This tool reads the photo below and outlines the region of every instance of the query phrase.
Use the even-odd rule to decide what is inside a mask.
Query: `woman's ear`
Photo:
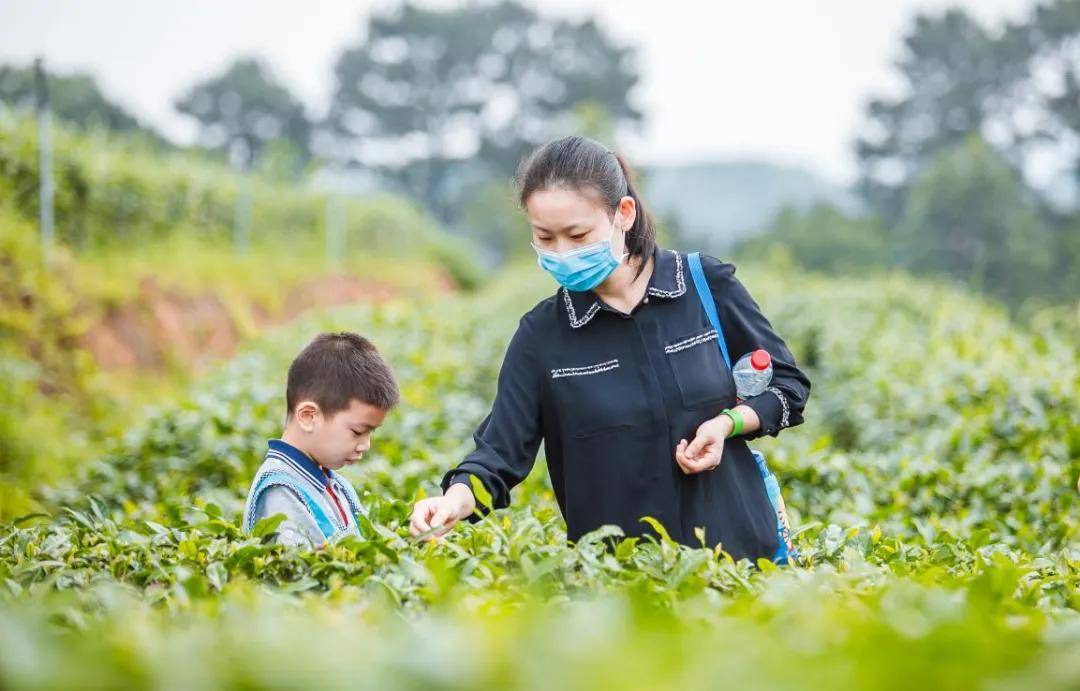
[[[637,212],[635,199],[630,196],[623,196],[619,202],[616,211],[619,215],[620,219],[619,227],[624,233],[629,231],[633,227],[636,217]]]
[[[315,427],[316,421],[321,412],[318,405],[312,401],[302,401],[295,408],[294,416],[299,427],[305,432],[312,432]]]

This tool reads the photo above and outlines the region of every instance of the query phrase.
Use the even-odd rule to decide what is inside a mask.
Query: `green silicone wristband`
[[[733,422],[733,428],[731,432],[728,436],[730,438],[738,435],[742,433],[744,422],[741,413],[731,409],[725,409],[721,411],[721,415],[727,415]]]

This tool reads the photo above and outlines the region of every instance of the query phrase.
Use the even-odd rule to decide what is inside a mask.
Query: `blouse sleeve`
[[[526,478],[533,467],[541,439],[541,391],[542,381],[537,359],[532,349],[531,328],[523,317],[508,347],[499,373],[495,398],[491,411],[474,432],[475,449],[457,466],[445,474],[440,485],[445,493],[452,484],[470,484],[470,475],[475,476],[492,496],[493,508],[504,508],[510,504],[510,490]],[[481,512],[485,510],[478,502],[477,507]],[[469,520],[479,520],[474,514]]]
[[[797,366],[794,357],[784,341],[777,335],[757,304],[743,285],[735,276],[735,265],[702,255],[702,264],[717,307],[718,313],[733,364],[745,354],[759,348],[767,350],[772,358],[773,372],[772,380],[766,391],[742,402],[755,411],[761,422],[761,428],[741,436],[749,440],[765,435],[776,437],[781,429],[795,426],[803,422],[803,411],[809,396],[810,380]]]

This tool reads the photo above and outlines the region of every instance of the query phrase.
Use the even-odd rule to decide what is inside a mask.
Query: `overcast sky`
[[[1034,3],[1030,0],[814,0],[703,3],[691,0],[539,0],[529,4],[547,12],[573,16],[594,13],[618,40],[640,46],[642,82],[633,97],[649,118],[641,137],[624,143],[632,159],[649,163],[708,159],[757,158],[810,167],[838,182],[847,182],[855,172],[849,146],[860,122],[863,104],[869,95],[893,92],[899,87],[890,64],[899,54],[901,39],[917,11],[939,12],[948,6],[961,5],[989,24],[1026,15]],[[192,125],[172,110],[172,98],[191,84],[224,68],[235,55],[253,53],[265,58],[294,92],[320,115],[330,94],[332,65],[342,46],[358,37],[364,16],[388,2],[237,0],[185,0],[181,2],[113,0],[0,0],[0,60],[24,62],[43,54],[52,70],[90,70],[110,96],[179,141],[191,141]],[[447,0],[425,4],[453,5]]]

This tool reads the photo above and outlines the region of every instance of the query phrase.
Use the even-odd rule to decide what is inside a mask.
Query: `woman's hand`
[[[733,423],[727,415],[721,415],[705,422],[700,425],[693,440],[688,444],[685,439],[681,439],[675,450],[675,457],[678,464],[685,474],[694,474],[714,469],[720,464],[725,440],[733,428]]]
[[[470,489],[464,484],[457,483],[450,486],[444,496],[427,498],[417,502],[414,506],[411,517],[410,532],[414,537],[426,533],[423,539],[427,540],[439,538],[453,527],[458,521],[471,515],[476,507],[474,495]]]

